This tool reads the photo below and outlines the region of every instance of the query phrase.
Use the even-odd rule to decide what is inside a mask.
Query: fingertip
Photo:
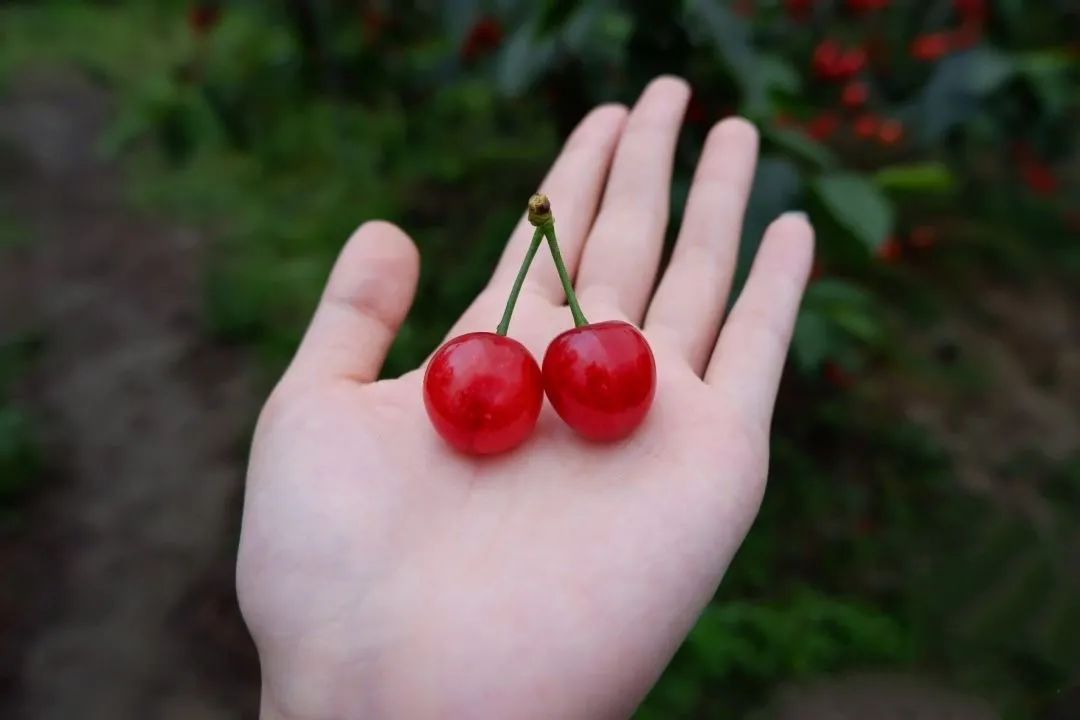
[[[812,267],[814,250],[814,230],[807,215],[800,211],[790,211],[781,215],[770,224],[765,233],[759,253],[758,261],[767,272],[774,272],[792,278],[797,285],[805,285]]]
[[[743,117],[736,116],[723,119],[713,125],[709,132],[707,139],[707,144],[722,143],[733,143],[737,146],[749,147],[753,148],[755,153],[759,142],[759,133],[755,125]]]
[[[813,227],[806,212],[799,210],[789,210],[780,215],[773,223],[774,226],[779,227],[786,225],[794,225],[793,232],[813,234]]]
[[[642,94],[642,96],[649,94],[658,93],[669,94],[673,96],[683,96],[688,100],[691,93],[691,87],[688,81],[680,76],[672,74],[665,74],[656,77],[649,82]]]
[[[590,111],[577,125],[566,142],[566,148],[572,149],[584,146],[590,146],[598,142],[605,146],[615,142],[629,114],[629,110],[626,106],[616,103],[608,103],[597,107]]]
[[[674,124],[676,130],[684,114],[690,98],[691,92],[689,84],[682,78],[675,76],[662,76],[653,80],[643,89],[628,118],[628,131],[632,129],[658,128],[667,133]]]
[[[384,261],[399,264],[398,269],[419,269],[420,257],[419,251],[412,239],[394,223],[383,220],[374,220],[363,223],[350,238],[342,254],[343,259],[348,253],[360,253],[376,262]]]
[[[607,124],[612,123],[617,123],[623,121],[629,113],[629,108],[625,105],[621,103],[612,102],[602,104],[593,109],[586,117],[588,121]]]
[[[791,248],[798,248],[804,255],[813,256],[815,241],[815,230],[806,212],[796,210],[785,212],[770,225],[770,232],[792,252]]]

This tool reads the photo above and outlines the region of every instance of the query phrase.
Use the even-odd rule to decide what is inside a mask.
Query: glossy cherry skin
[[[543,401],[542,376],[537,362],[522,344],[510,338],[487,332],[477,332],[455,337],[440,347],[431,360],[425,373],[423,392],[426,411],[437,432],[453,447],[467,454],[488,455],[508,451],[526,440],[534,429]]]
[[[548,347],[543,360],[543,377],[545,391],[552,405],[563,420],[572,428],[587,439],[604,442],[618,440],[631,434],[643,421],[653,402],[656,386],[656,369],[654,356],[644,336],[633,325],[618,321],[609,321],[575,328],[558,335]]]

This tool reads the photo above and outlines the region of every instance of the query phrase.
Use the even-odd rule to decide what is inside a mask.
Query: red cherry
[[[986,0],[954,0],[953,4],[958,14],[966,21],[981,21],[985,19],[987,13]]]
[[[951,39],[949,34],[944,32],[919,35],[913,40],[910,50],[910,54],[914,59],[925,62],[931,62],[939,59],[948,53],[951,48]]]
[[[1020,164],[1020,173],[1023,180],[1035,194],[1046,196],[1053,195],[1057,190],[1060,184],[1059,178],[1054,173],[1051,168],[1038,158],[1029,158]]]
[[[858,74],[866,65],[867,55],[865,48],[860,47],[856,47],[844,53],[840,62],[839,75],[841,79],[851,78]]]
[[[633,325],[617,320],[576,327],[557,336],[548,347],[543,360],[543,378],[545,391],[552,405],[563,420],[582,436],[595,441],[613,441],[626,437],[638,427],[650,409],[656,391],[656,370],[654,356],[645,338]]]
[[[901,260],[903,253],[903,249],[901,244],[895,236],[890,235],[886,240],[877,250],[877,254],[885,263],[894,264]]]
[[[841,95],[841,102],[847,108],[853,110],[857,110],[866,104],[869,96],[869,90],[866,83],[854,81],[845,86]]]
[[[840,47],[835,41],[826,39],[820,42],[813,52],[812,63],[815,73],[821,78],[827,80],[835,79],[840,71],[840,66],[843,61],[843,53]]]
[[[806,20],[812,11],[814,4],[814,0],[786,0],[785,5],[789,16],[796,21],[802,21]]]
[[[856,118],[854,125],[855,134],[862,139],[869,139],[874,137],[878,133],[881,126],[881,119],[873,114],[867,113]]]
[[[901,121],[893,119],[887,119],[882,121],[877,131],[877,137],[881,144],[886,145],[895,145],[903,139],[905,128]]]
[[[534,429],[543,401],[543,379],[536,361],[525,347],[511,338],[487,332],[474,332],[451,339],[437,351],[431,360],[424,377],[424,402],[429,418],[440,435],[451,445],[462,452],[479,455],[497,454],[512,449],[524,441]]]
[[[476,22],[468,32],[459,54],[464,62],[471,62],[494,51],[501,45],[504,38],[504,30],[501,24],[497,19],[490,17],[485,17]]]
[[[806,132],[809,136],[820,142],[828,140],[838,129],[840,125],[840,117],[834,113],[828,112],[822,112],[815,116],[807,123]]]
[[[891,0],[848,0],[847,4],[849,9],[857,13],[876,11],[881,10],[889,6]]]
[[[219,23],[221,16],[221,8],[217,3],[205,2],[197,2],[190,6],[188,13],[188,24],[192,31],[197,35],[204,35],[211,31]]]
[[[958,29],[953,32],[950,42],[951,49],[956,50],[962,50],[970,48],[976,45],[981,41],[983,30],[980,22],[971,22],[965,21]]]

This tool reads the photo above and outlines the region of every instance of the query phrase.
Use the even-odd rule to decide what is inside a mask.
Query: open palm
[[[595,446],[580,439],[546,405],[531,440],[507,455],[479,459],[454,453],[430,428],[421,399],[422,370],[375,383],[381,361],[412,300],[419,263],[415,248],[400,230],[386,223],[364,224],[343,251],[303,345],[265,408],[256,434],[248,480],[238,571],[241,606],[260,652],[264,678],[263,717],[316,719],[384,717],[600,718],[628,716],[648,691],[710,597],[757,511],[766,478],[771,412],[795,316],[811,262],[812,233],[804,218],[786,215],[768,229],[745,288],[721,330],[757,148],[756,133],[745,120],[722,121],[707,138],[671,264],[654,292],[668,205],[674,147],[689,93],[683,81],[664,77],[651,83],[630,113],[620,106],[598,107],[576,129],[541,187],[550,196],[563,251],[590,320],[623,319],[642,326],[657,358],[658,386],[654,407],[639,431],[621,443]],[[552,337],[572,325],[552,263],[541,254],[528,279],[509,331],[539,358]],[[534,228],[522,218],[489,285],[450,333],[493,329]]]

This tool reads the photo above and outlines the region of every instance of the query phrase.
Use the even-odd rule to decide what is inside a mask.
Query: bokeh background
[[[367,218],[390,218],[415,236],[425,260],[419,296],[386,366],[389,375],[417,365],[487,278],[508,232],[572,124],[599,101],[630,101],[656,73],[681,73],[695,89],[678,152],[671,227],[677,228],[693,165],[709,126],[727,114],[742,113],[760,126],[763,150],[744,233],[741,266],[751,256],[766,222],[785,209],[805,209],[819,230],[819,254],[780,397],[769,486],[760,517],[710,607],[641,711],[640,718],[724,717],[859,718],[1076,718],[1080,693],[1080,6],[1069,0],[688,0],[661,3],[594,0],[362,0],[6,2],[0,10],[0,718],[252,718],[256,712],[259,670],[233,600],[232,573],[245,449],[258,404],[297,342],[333,258],[352,229]]]

